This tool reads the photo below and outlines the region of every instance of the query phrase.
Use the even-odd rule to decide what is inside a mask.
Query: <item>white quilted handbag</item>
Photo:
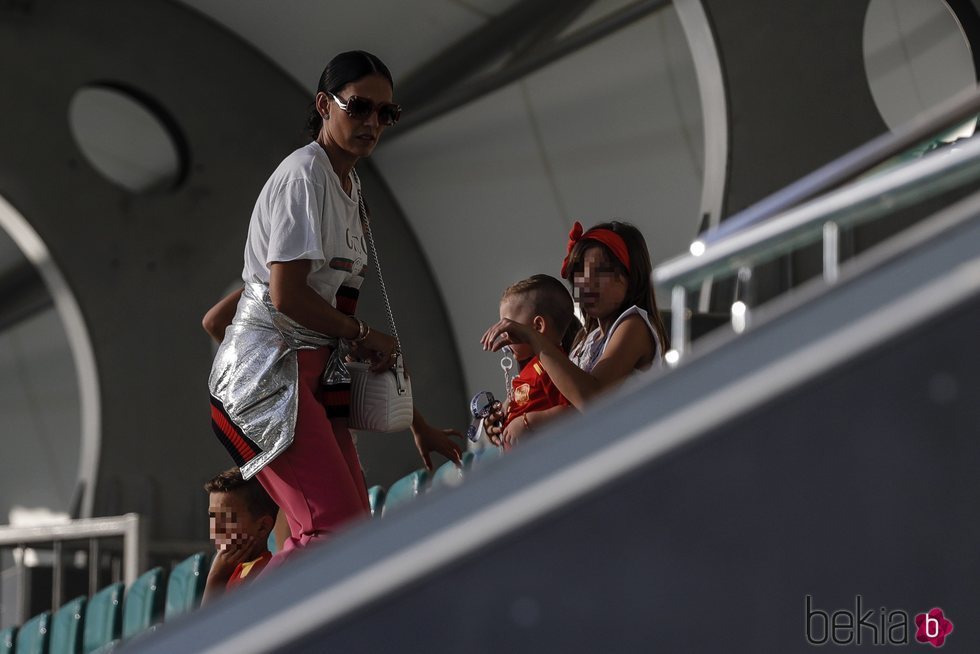
[[[350,412],[348,423],[351,429],[386,433],[404,431],[410,427],[413,416],[413,403],[411,383],[405,373],[401,350],[401,346],[381,269],[380,262],[363,201],[359,196],[361,219],[377,272],[392,335],[396,341],[398,355],[393,369],[377,373],[370,371],[368,363],[354,362],[346,364],[351,377]]]
[[[391,370],[378,373],[371,372],[367,363],[348,363],[347,367],[351,375],[351,386],[349,428],[377,432],[394,432],[406,430],[411,425],[413,414],[413,404],[411,382],[405,375],[401,356],[398,356],[396,366]]]

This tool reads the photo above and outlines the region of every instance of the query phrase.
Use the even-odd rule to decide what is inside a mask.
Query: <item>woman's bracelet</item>
[[[354,343],[360,343],[364,341],[370,333],[371,329],[369,325],[355,316],[350,317],[357,323],[358,331],[357,335],[350,341]]]
[[[529,424],[527,416],[527,413],[523,413],[525,414],[522,414],[522,419],[524,426],[527,431],[533,431]]]

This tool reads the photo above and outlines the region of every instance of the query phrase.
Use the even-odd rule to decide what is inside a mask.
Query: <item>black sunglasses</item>
[[[381,125],[391,126],[397,123],[401,115],[401,106],[393,103],[376,103],[370,99],[352,95],[345,102],[332,93],[327,93],[349,117],[358,120],[366,120],[372,113],[377,112],[378,120]]]

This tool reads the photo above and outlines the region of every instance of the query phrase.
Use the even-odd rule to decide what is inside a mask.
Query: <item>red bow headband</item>
[[[565,279],[571,253],[576,243],[581,240],[592,240],[604,244],[626,269],[628,273],[630,269],[630,260],[627,245],[620,235],[609,229],[592,229],[583,233],[583,226],[577,220],[569,234],[566,257],[563,261],[561,271],[561,277]]]

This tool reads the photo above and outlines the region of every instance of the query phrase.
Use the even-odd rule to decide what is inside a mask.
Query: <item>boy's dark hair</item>
[[[574,319],[573,304],[571,296],[563,283],[550,275],[542,274],[537,274],[513,284],[506,289],[501,298],[501,302],[508,298],[518,296],[529,302],[534,313],[543,316],[559,330],[564,333]]]
[[[204,484],[204,490],[209,493],[220,492],[231,492],[239,494],[245,501],[246,506],[253,517],[257,518],[267,515],[275,519],[278,511],[278,507],[255,477],[248,480],[243,479],[239,467],[233,467],[219,474]]]

